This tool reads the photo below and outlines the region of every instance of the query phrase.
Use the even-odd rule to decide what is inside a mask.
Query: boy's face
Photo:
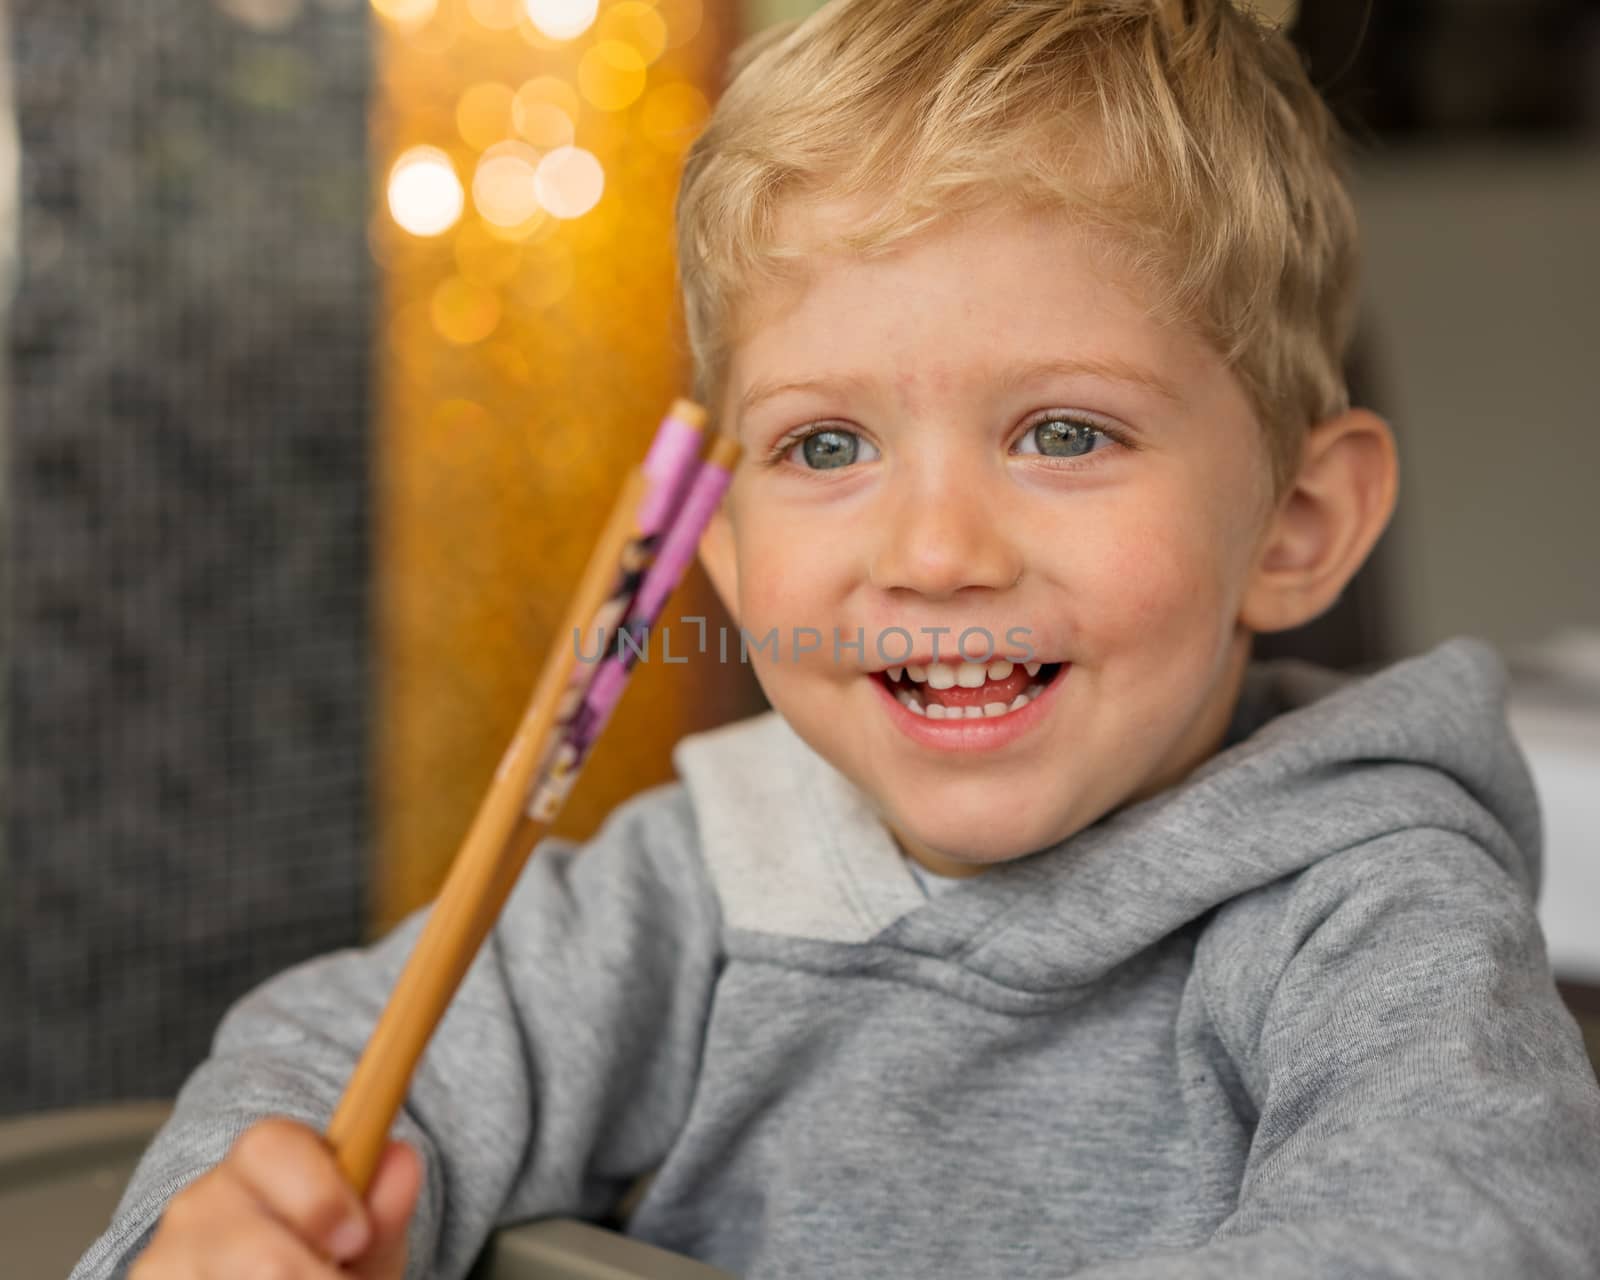
[[[813,253],[805,284],[755,298],[745,309],[719,416],[746,448],[725,509],[703,547],[715,586],[753,642],[776,628],[779,648],[755,648],[750,657],[769,699],[806,742],[870,795],[905,849],[934,869],[955,875],[1039,850],[1182,778],[1219,746],[1250,648],[1238,611],[1273,504],[1260,428],[1241,385],[1199,337],[1152,321],[1095,256],[1086,234],[1049,215],[1008,213],[940,227],[877,259]],[[912,640],[913,657],[957,661],[956,640],[969,627],[995,637],[997,659],[1028,646],[1055,676],[1034,698],[1003,714],[968,720],[961,704],[1002,698],[1010,708],[1024,667],[971,693],[889,678]],[[849,224],[847,207],[791,208],[784,231],[808,244]],[[973,631],[965,651],[981,661],[988,643]],[[748,402],[766,387],[808,383]],[[796,433],[823,430],[807,447]]]

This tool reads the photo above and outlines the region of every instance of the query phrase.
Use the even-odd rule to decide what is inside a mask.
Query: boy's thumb
[[[407,1230],[421,1187],[423,1171],[420,1157],[412,1147],[401,1141],[390,1141],[380,1159],[367,1193],[366,1206],[371,1217],[373,1235],[371,1243],[352,1269],[352,1274],[364,1280],[399,1280],[404,1275],[408,1254]]]

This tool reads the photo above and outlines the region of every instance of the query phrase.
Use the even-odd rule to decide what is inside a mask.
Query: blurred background
[[[171,1092],[203,1053],[222,1010],[254,983],[301,958],[367,939],[431,897],[508,741],[621,471],[637,459],[689,369],[672,279],[671,206],[682,155],[715,100],[726,55],[744,34],[815,7],[800,0],[177,0],[96,6],[0,0],[0,318],[8,337],[0,397],[4,537],[0,797],[0,1114]],[[1256,6],[1288,26],[1357,144],[1353,173],[1367,251],[1365,319],[1350,371],[1358,399],[1392,418],[1402,447],[1403,493],[1397,521],[1339,606],[1308,628],[1262,643],[1261,650],[1365,669],[1468,632],[1495,642],[1513,666],[1512,716],[1546,803],[1547,879],[1541,911],[1568,1002],[1600,1028],[1600,439],[1591,377],[1600,341],[1600,5],[1580,0],[1307,0]],[[627,794],[670,777],[669,747],[682,734],[761,709],[760,693],[741,667],[644,667],[558,829],[582,837]],[[674,608],[723,621],[706,583],[694,576]]]

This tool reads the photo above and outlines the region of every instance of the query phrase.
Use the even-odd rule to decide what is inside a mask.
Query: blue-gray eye
[[[1023,436],[1023,442],[1035,441],[1035,448],[1020,450],[1055,457],[1078,457],[1092,452],[1098,447],[1096,442],[1107,439],[1106,434],[1089,423],[1058,418],[1040,421]]]
[[[838,429],[823,429],[808,436],[794,447],[804,460],[804,465],[810,469],[836,469],[848,466],[858,461],[869,461],[876,457],[876,451],[856,433]]]

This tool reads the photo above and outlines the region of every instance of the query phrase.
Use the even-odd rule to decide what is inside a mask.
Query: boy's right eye
[[[871,461],[877,457],[876,448],[854,432],[837,428],[823,428],[807,435],[794,443],[788,451],[789,458],[797,464],[812,470],[836,469],[849,466],[859,461]]]

